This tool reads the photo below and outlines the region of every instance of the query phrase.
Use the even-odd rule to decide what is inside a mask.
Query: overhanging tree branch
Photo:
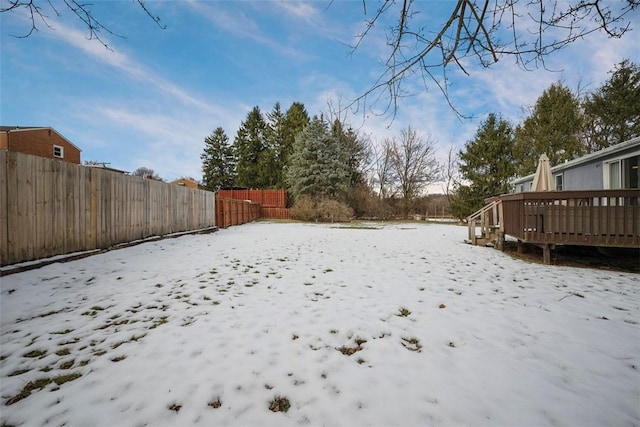
[[[25,9],[30,18],[30,28],[24,35],[14,35],[14,37],[22,38],[26,38],[32,35],[34,31],[38,31],[38,21],[42,21],[43,24],[49,28],[54,28],[49,24],[50,18],[47,13],[47,8],[56,16],[61,17],[62,13],[54,4],[52,0],[7,0],[8,5],[0,8],[0,13],[10,12],[14,12]],[[86,3],[75,0],[62,0],[62,4],[79,20],[88,31],[87,39],[91,40],[95,40],[111,51],[111,48],[103,38],[102,34],[105,33],[119,37],[123,37],[104,25],[100,20],[93,15],[91,3]],[[161,21],[160,17],[152,12],[147,6],[144,0],[136,0],[137,4],[154,23],[161,29],[167,28]]]
[[[381,73],[376,81],[347,107],[356,111],[362,108],[364,112],[384,99],[386,103],[383,114],[391,113],[394,117],[398,107],[398,99],[414,93],[404,90],[415,75],[421,76],[424,86],[427,90],[435,84],[458,116],[463,117],[449,97],[446,70],[452,68],[469,75],[469,66],[474,63],[486,68],[490,67],[505,57],[514,57],[521,68],[527,70],[531,67],[545,67],[545,58],[568,45],[602,30],[609,37],[620,38],[631,30],[632,19],[630,15],[639,9],[640,0],[626,0],[616,3],[607,3],[603,0],[570,0],[563,2],[556,0],[458,0],[446,21],[436,29],[422,28],[414,19],[418,12],[428,10],[430,4],[403,0],[398,6],[398,15],[392,26],[388,28],[387,43],[390,50]],[[394,2],[386,0],[373,18],[365,21],[365,29],[356,38],[357,42],[352,48],[352,53],[356,51],[375,28],[383,25],[382,18],[391,12]],[[366,14],[366,0],[362,1]]]

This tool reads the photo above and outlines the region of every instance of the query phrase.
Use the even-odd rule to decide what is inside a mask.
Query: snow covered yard
[[[370,425],[625,426],[640,425],[640,284],[635,274],[529,264],[494,250],[462,244],[467,228],[448,225],[406,224],[372,224],[370,228],[326,225],[254,223],[209,234],[167,239],[1,278],[0,421],[4,425],[133,426],[244,425],[306,425],[349,426]]]

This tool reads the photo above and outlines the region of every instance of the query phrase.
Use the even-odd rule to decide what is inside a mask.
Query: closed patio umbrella
[[[551,167],[549,161],[549,159],[544,152],[540,157],[534,177],[532,186],[531,191],[536,192],[546,191],[550,191],[554,190],[553,177],[551,171]]]

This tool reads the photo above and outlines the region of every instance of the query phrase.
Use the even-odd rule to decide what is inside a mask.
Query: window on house
[[[620,175],[620,162],[619,160],[609,163],[609,167],[608,180],[609,182],[608,189],[617,189],[621,188]]]
[[[621,160],[621,164],[622,170],[622,180],[623,188],[639,188],[640,172],[639,166],[640,160],[640,155],[636,155]]]
[[[628,157],[617,159],[604,163],[604,185],[605,189],[628,189],[639,188],[640,174],[639,164],[640,162],[640,154],[635,154]]]
[[[64,149],[62,146],[54,145],[53,148],[53,156],[56,158],[64,158]]]
[[[558,191],[563,191],[563,174],[559,174],[554,176],[555,186],[555,190]]]

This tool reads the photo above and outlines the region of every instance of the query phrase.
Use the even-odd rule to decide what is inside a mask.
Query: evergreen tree
[[[288,186],[293,197],[297,198],[304,195],[312,197],[316,201],[322,198],[336,199],[340,195],[348,188],[349,180],[349,173],[344,152],[338,140],[331,133],[326,122],[321,118],[314,117],[311,122],[295,139],[294,148],[289,164],[286,177]]]
[[[280,103],[278,101],[271,112],[267,113],[267,125],[265,133],[265,149],[260,160],[260,166],[261,180],[266,187],[277,188],[284,188],[284,177],[283,173],[284,165],[282,161],[281,147],[283,147],[286,134],[286,127],[285,116],[281,109]]]
[[[350,127],[346,128],[339,119],[335,119],[332,125],[331,132],[333,136],[337,139],[345,154],[345,159],[349,177],[348,188],[345,194],[345,201],[351,208],[357,217],[364,215],[367,208],[367,202],[372,193],[372,191],[367,180],[365,168],[370,160],[371,152],[370,148],[366,140]]]
[[[459,183],[454,186],[453,192],[450,196],[449,200],[450,206],[450,212],[453,217],[463,220],[484,206],[484,198],[477,190],[477,188],[469,185],[463,185]]]
[[[535,172],[540,155],[546,152],[552,166],[584,154],[584,148],[579,136],[582,129],[583,121],[579,101],[568,88],[564,87],[561,83],[551,84],[538,99],[529,117],[526,118],[522,124],[517,126],[515,132],[515,141],[514,156],[518,166],[517,173],[522,176]]]
[[[265,140],[266,124],[258,106],[255,106],[248,114],[246,120],[242,122],[235,139],[234,144],[237,156],[237,176],[236,185],[244,187],[259,188],[265,187],[265,173],[261,173],[261,167],[265,166],[264,157],[264,153],[267,149]]]
[[[337,139],[345,153],[347,165],[349,172],[349,186],[352,187],[366,182],[365,174],[363,169],[365,164],[368,160],[370,155],[366,141],[359,137],[358,133],[350,127],[346,128],[339,119],[335,119],[332,125],[331,132],[333,136]]]
[[[310,122],[309,116],[303,104],[295,101],[289,108],[285,114],[284,125],[284,134],[280,144],[277,148],[277,154],[278,164],[281,171],[281,176],[279,182],[282,188],[286,187],[286,173],[293,150],[296,137],[301,133]]]
[[[626,141],[636,136],[640,136],[640,67],[629,60],[624,60],[616,66],[609,79],[591,95],[587,96],[584,105],[585,113],[587,120],[587,151],[596,151],[603,148]]]
[[[479,127],[473,140],[467,142],[463,150],[459,152],[461,178],[470,184],[463,186],[458,186],[451,202],[451,213],[459,218],[464,218],[484,206],[484,199],[496,195],[507,193],[509,189],[509,180],[515,176],[516,168],[512,151],[514,138],[512,126],[509,122],[491,113],[486,120]]]
[[[220,126],[210,135],[205,138],[205,148],[201,155],[203,178],[203,186],[206,190],[213,191],[219,190],[220,188],[233,186],[235,181],[235,169],[236,163],[234,151],[224,130]]]

